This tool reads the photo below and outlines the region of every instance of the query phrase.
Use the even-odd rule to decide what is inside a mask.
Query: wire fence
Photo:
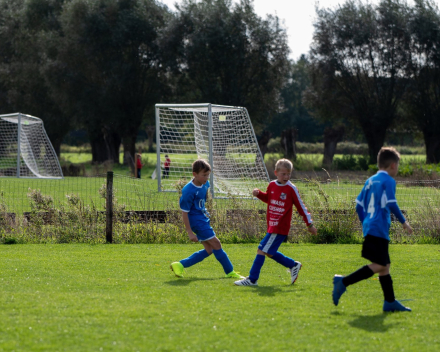
[[[0,211],[1,239],[12,238],[22,242],[76,242],[99,243],[107,242],[122,243],[187,243],[187,237],[178,203],[179,192],[188,180],[180,180],[175,183],[175,192],[159,192],[153,180],[128,177],[111,173],[94,177],[75,177],[60,179],[32,179],[0,178]],[[362,240],[361,227],[355,211],[355,200],[363,185],[360,181],[321,182],[316,180],[294,180],[302,198],[311,213],[319,234],[318,239],[311,238],[301,218],[294,214],[289,239],[295,242],[308,241],[324,243],[344,242],[351,243]],[[438,240],[440,235],[440,180],[418,181],[397,181],[397,199],[401,209],[415,230],[413,236],[405,236],[400,224],[392,217],[391,235],[394,241],[402,242],[427,237]],[[237,197],[231,194],[224,198],[209,199],[206,205],[211,217],[211,225],[222,240],[229,242],[243,242],[258,241],[266,232],[266,204],[256,199]]]

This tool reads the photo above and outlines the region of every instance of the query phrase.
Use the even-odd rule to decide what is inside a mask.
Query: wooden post
[[[113,195],[113,172],[108,170],[107,174],[107,178],[106,199],[106,242],[108,243],[112,243],[112,236],[113,222],[112,224],[113,216],[113,201],[112,203]]]

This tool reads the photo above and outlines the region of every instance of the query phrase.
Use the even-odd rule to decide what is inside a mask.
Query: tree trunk
[[[91,139],[92,155],[92,162],[97,163],[102,163],[110,160],[114,163],[119,163],[119,149],[121,142],[121,138],[118,133],[110,131],[107,125],[102,128],[102,134],[95,138]]]
[[[124,165],[126,165],[130,166],[131,171],[134,176],[136,177],[135,172],[135,160],[136,162],[135,153],[136,153],[135,149],[135,145],[137,134],[137,132],[135,136],[133,135],[124,137],[122,142],[123,146],[124,154]]]
[[[146,127],[146,131],[148,138],[148,152],[154,152],[153,145],[154,138],[156,130],[155,126],[154,125],[152,126],[148,126]]]
[[[296,161],[297,157],[296,148],[296,142],[298,135],[298,131],[296,128],[293,128],[282,131],[281,136],[281,145],[284,149],[284,153],[285,157],[294,161]]]
[[[370,164],[377,164],[377,156],[380,150],[384,144],[386,135],[386,131],[388,127],[388,124],[384,124],[383,126],[375,126],[367,125],[366,127],[362,126],[363,131],[368,145],[369,161]]]
[[[261,152],[261,154],[264,160],[264,155],[267,153],[268,149],[268,144],[270,139],[272,135],[272,133],[266,130],[264,130],[259,140],[258,141],[259,148]]]
[[[324,147],[323,168],[330,168],[332,164],[335,153],[336,153],[337,143],[341,141],[345,132],[344,126],[340,126],[333,128],[327,127],[324,132]]]
[[[432,164],[439,163],[440,161],[440,136],[433,131],[429,130],[429,131],[425,129],[423,132],[426,150],[426,163],[428,164]]]

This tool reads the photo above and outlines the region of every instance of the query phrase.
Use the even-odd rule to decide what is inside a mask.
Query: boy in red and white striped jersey
[[[267,234],[260,243],[258,248],[256,257],[252,266],[249,276],[244,279],[235,282],[235,285],[242,286],[256,286],[260,273],[262,267],[267,256],[289,269],[291,274],[291,285],[295,282],[302,265],[301,263],[283,255],[278,249],[281,244],[286,238],[290,230],[293,206],[295,206],[298,212],[302,217],[307,226],[310,233],[316,235],[317,231],[313,224],[311,216],[304,204],[295,185],[290,182],[290,178],[293,167],[292,163],[286,159],[281,159],[276,162],[275,173],[277,179],[269,183],[267,191],[263,192],[257,189],[253,189],[253,195],[268,204],[267,209]]]

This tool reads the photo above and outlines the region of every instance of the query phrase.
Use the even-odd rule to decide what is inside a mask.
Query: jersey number
[[[370,215],[370,218],[373,218],[375,212],[374,201],[374,193],[372,193],[371,196],[367,211],[367,213],[371,214]]]

